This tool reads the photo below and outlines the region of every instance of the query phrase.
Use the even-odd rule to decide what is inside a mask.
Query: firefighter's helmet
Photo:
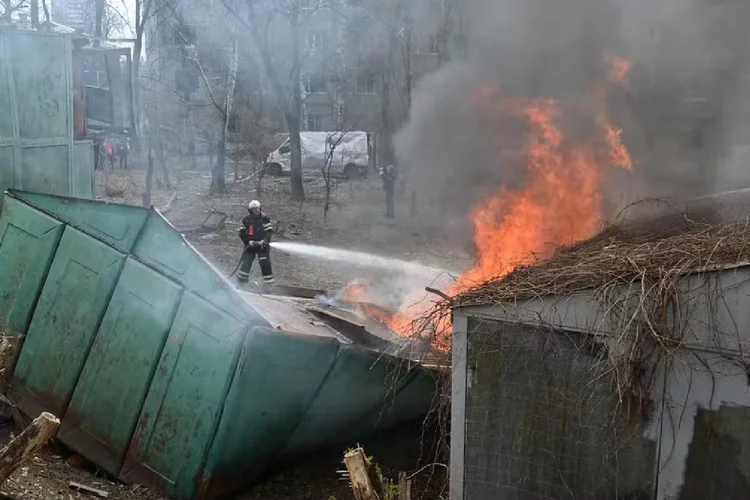
[[[248,208],[250,210],[251,210],[255,208],[261,209],[261,205],[259,201],[257,200],[253,200],[249,203]]]

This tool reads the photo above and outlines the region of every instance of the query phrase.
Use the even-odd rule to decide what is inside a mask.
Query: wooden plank
[[[72,481],[68,483],[70,488],[89,493],[96,495],[103,498],[109,498],[109,493],[105,491],[91,487]]]

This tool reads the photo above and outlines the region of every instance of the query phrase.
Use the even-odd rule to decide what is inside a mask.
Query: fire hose
[[[238,271],[241,266],[243,256],[245,251],[251,247],[252,246],[258,246],[254,243],[259,243],[257,242],[250,242],[255,244],[252,245],[249,243],[245,245],[238,261],[235,267],[232,272],[228,275],[228,279],[234,276]],[[270,247],[270,243],[266,243],[266,247]]]

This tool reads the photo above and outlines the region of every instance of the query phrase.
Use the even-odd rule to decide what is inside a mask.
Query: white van
[[[362,131],[351,131],[349,132],[301,132],[302,166],[303,170],[313,170],[317,172],[322,172],[332,144],[335,145],[331,169],[332,175],[345,177],[350,179],[367,177],[369,160],[367,133]],[[267,164],[271,175],[282,175],[291,171],[291,148],[288,136],[281,145],[268,155]]]

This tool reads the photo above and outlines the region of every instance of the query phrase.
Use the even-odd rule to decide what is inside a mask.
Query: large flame
[[[475,266],[463,275],[448,293],[454,295],[492,279],[501,278],[516,267],[550,257],[557,247],[593,236],[602,219],[601,201],[604,182],[613,167],[632,169],[632,159],[621,138],[622,131],[610,122],[605,106],[609,85],[604,85],[594,91],[592,101],[597,110],[593,119],[593,132],[583,140],[565,136],[562,124],[568,110],[576,111],[576,103],[561,103],[551,99],[521,99],[504,96],[498,86],[482,86],[473,93],[473,101],[480,111],[521,120],[527,131],[522,151],[528,178],[522,189],[512,190],[503,187],[473,208],[469,215],[474,227],[474,240],[478,255]],[[408,335],[411,319],[424,312],[426,305],[408,306],[397,314],[369,314],[399,333]],[[608,61],[610,84],[627,85],[630,62],[611,56]],[[438,334],[435,344],[440,348],[449,348],[450,318],[443,318],[437,326]],[[360,283],[348,292],[349,296],[363,302],[371,301],[367,285]],[[518,145],[504,143],[505,137],[498,139],[498,161]]]
[[[377,297],[373,297],[372,289],[369,283],[363,280],[359,279],[350,282],[339,295],[340,299],[355,306],[361,313],[387,326],[396,333],[402,335],[406,335],[413,320],[413,314],[390,311],[390,310],[377,304]]]
[[[504,276],[515,267],[549,257],[557,247],[592,236],[600,223],[603,182],[610,166],[632,169],[632,160],[621,138],[622,130],[611,124],[606,112],[606,97],[610,86],[602,86],[593,93],[598,111],[595,118],[596,133],[582,144],[571,144],[561,129],[563,110],[559,103],[550,99],[510,99],[502,97],[498,89],[484,86],[475,93],[474,100],[480,108],[521,118],[527,123],[528,131],[524,151],[529,180],[524,188],[516,192],[501,188],[498,192],[475,207],[470,214],[475,230],[474,240],[478,253],[477,264],[462,277],[450,293],[455,294],[491,279]],[[607,57],[610,83],[626,85],[631,63],[616,57]]]

